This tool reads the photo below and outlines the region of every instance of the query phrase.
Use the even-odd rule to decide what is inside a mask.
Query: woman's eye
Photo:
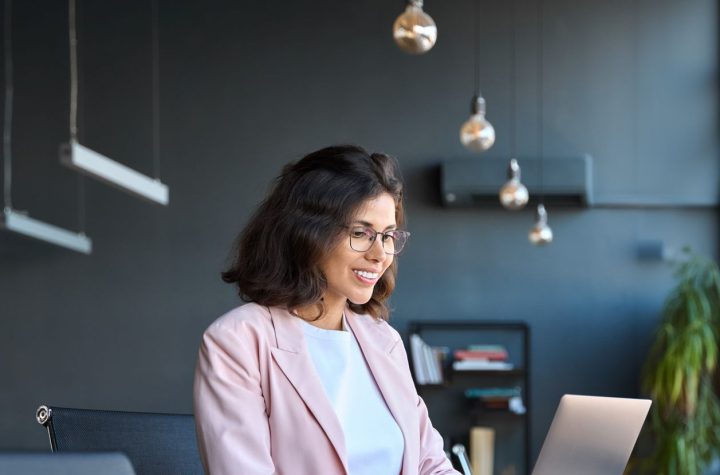
[[[364,229],[360,228],[356,228],[358,229],[353,229],[351,232],[351,236],[354,238],[360,238],[368,236]]]

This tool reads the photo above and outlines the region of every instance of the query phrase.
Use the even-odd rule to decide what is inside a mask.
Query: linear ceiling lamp
[[[78,84],[77,37],[76,28],[76,0],[69,0],[69,32],[71,88],[70,107],[70,142],[61,145],[60,161],[65,166],[136,196],[163,205],[169,205],[169,188],[160,181],[158,159],[159,155],[158,138],[158,111],[157,102],[158,90],[157,69],[158,65],[157,30],[157,13],[156,2],[153,2],[153,135],[154,145],[153,149],[156,177],[151,178],[103,155],[79,143],[77,125]]]
[[[91,149],[71,139],[70,144],[62,144],[60,157],[62,163],[68,167],[92,177],[107,184],[123,190],[138,197],[164,205],[169,203],[169,192],[168,187],[159,181],[142,174]]]
[[[85,254],[90,254],[92,250],[92,241],[83,233],[78,233],[66,230],[57,226],[49,224],[8,208],[6,208],[0,215],[0,228],[23,235],[27,237],[34,238]]]
[[[13,94],[12,52],[11,33],[12,24],[11,20],[12,14],[11,0],[5,0],[4,45],[5,99],[4,110],[3,141],[3,209],[0,213],[0,229],[37,239],[83,253],[90,254],[92,250],[92,241],[83,232],[77,233],[35,219],[24,213],[13,210],[11,197],[12,179],[12,139]]]

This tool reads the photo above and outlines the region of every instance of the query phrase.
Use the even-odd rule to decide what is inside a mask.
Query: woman
[[[385,303],[395,287],[396,258],[410,234],[403,230],[402,182],[396,160],[384,154],[370,154],[354,145],[321,149],[285,167],[276,184],[240,236],[232,265],[223,275],[224,281],[236,284],[243,299],[250,302],[223,315],[206,330],[200,348],[194,386],[194,407],[199,445],[206,471],[211,474],[350,475],[397,475],[456,474],[443,451],[443,440],[431,424],[424,404],[415,391],[401,337],[386,321],[389,312]]]

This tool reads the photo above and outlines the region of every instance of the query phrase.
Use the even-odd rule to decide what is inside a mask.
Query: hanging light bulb
[[[510,210],[518,210],[524,208],[529,199],[529,194],[527,188],[520,182],[521,174],[520,167],[516,159],[512,158],[508,167],[508,181],[502,187],[499,193],[499,198],[503,207]]]
[[[480,95],[474,95],[471,104],[471,116],[462,126],[460,132],[460,139],[462,144],[471,151],[479,152],[483,152],[491,148],[495,141],[495,130],[491,123],[485,118],[486,106],[484,98]]]
[[[437,37],[437,28],[435,23],[431,17],[422,10],[423,0],[408,0],[407,5],[405,10],[396,20],[393,27],[393,34],[395,41],[400,48],[404,51],[411,54],[421,54],[430,50],[435,44]]]
[[[537,205],[536,220],[534,227],[530,231],[528,236],[529,240],[533,245],[540,246],[550,244],[553,239],[553,233],[551,229],[547,224],[547,213],[543,204],[542,203]]]

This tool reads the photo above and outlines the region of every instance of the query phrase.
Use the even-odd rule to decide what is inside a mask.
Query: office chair
[[[48,430],[52,452],[79,451],[120,451],[126,453],[138,475],[159,475],[163,474],[184,475],[204,474],[197,447],[193,415],[187,415],[74,409],[41,405],[36,412],[36,420]]]
[[[10,452],[0,452],[0,474],[27,475],[135,475],[133,468],[126,455],[119,453],[62,453]]]

